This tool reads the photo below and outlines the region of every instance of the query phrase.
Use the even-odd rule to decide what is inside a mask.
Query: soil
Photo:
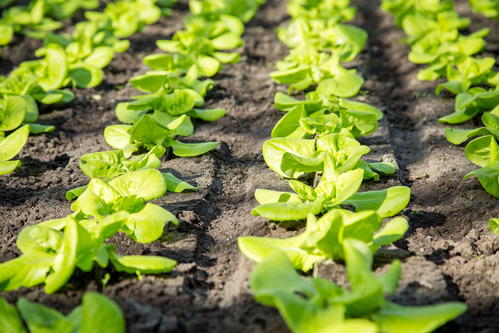
[[[237,65],[228,65],[214,77],[217,85],[208,93],[206,108],[225,107],[228,115],[213,123],[195,122],[196,132],[186,142],[219,141],[219,147],[204,156],[192,158],[164,157],[162,171],[168,171],[198,187],[195,193],[167,194],[154,202],[175,214],[180,220],[179,226],[169,226],[161,239],[149,244],[139,244],[119,234],[111,240],[121,254],[164,255],[179,262],[171,274],[137,276],[96,269],[90,273],[76,272],[68,285],[54,295],[46,295],[41,287],[1,293],[11,303],[23,296],[67,313],[78,304],[84,291],[98,290],[115,300],[124,311],[129,332],[289,332],[277,311],[254,302],[247,280],[255,264],[239,253],[236,237],[244,235],[286,237],[296,232],[250,214],[257,204],[254,195],[255,188],[286,189],[288,183],[266,167],[260,149],[282,114],[273,108],[273,97],[277,91],[286,91],[286,87],[277,85],[269,77],[276,61],[284,57],[289,50],[277,39],[274,29],[288,23],[285,1],[269,0],[246,27],[241,60]],[[465,157],[464,146],[454,146],[445,139],[444,128],[436,119],[453,111],[453,96],[445,94],[436,97],[434,89],[439,82],[418,82],[415,77],[420,68],[407,60],[408,47],[398,41],[405,35],[394,24],[393,17],[379,9],[379,1],[353,1],[359,11],[353,23],[368,31],[369,39],[364,51],[346,67],[356,68],[366,80],[362,92],[357,98],[381,109],[386,115],[377,132],[361,140],[373,149],[366,159],[392,161],[400,167],[397,175],[363,185],[365,189],[386,187],[401,184],[411,187],[411,201],[403,213],[410,223],[410,229],[402,240],[380,251],[375,259],[376,271],[382,271],[388,261],[397,258],[403,260],[403,275],[397,293],[391,298],[399,304],[415,305],[434,304],[446,301],[463,301],[469,306],[466,313],[442,328],[438,332],[499,332],[499,288],[499,240],[489,229],[487,220],[499,216],[498,200],[485,192],[476,178],[462,179],[466,174],[476,168]],[[179,29],[189,8],[184,0],[174,8],[172,17],[162,19],[131,38],[131,48],[125,54],[118,54],[107,68],[104,82],[98,88],[75,91],[76,100],[64,105],[43,107],[40,122],[57,126],[55,132],[31,137],[19,156],[23,165],[13,173],[0,178],[0,263],[20,255],[15,244],[17,235],[24,227],[72,213],[65,192],[87,183],[88,179],[77,166],[83,154],[110,149],[102,135],[105,126],[117,123],[113,107],[138,93],[127,82],[133,76],[144,73],[148,68],[140,62],[144,55],[156,52],[155,40],[169,38]],[[33,59],[33,52],[40,44],[17,36],[14,44],[5,49],[0,60],[1,74],[7,73],[22,60]],[[491,29],[485,54],[498,57],[499,24],[472,13],[464,1],[458,1],[459,14],[473,18],[469,33],[487,25]],[[345,281],[343,266],[324,261],[315,268],[314,275],[329,278],[341,284]],[[479,126],[477,119],[459,127],[466,128]],[[107,272],[112,275],[104,288],[101,281]]]

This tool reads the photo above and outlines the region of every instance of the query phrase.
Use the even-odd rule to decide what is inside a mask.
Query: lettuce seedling
[[[175,89],[170,92],[158,92],[153,94],[142,96],[134,101],[119,103],[116,108],[116,114],[118,119],[124,123],[132,124],[137,122],[144,114],[153,112],[156,117],[162,119],[168,123],[185,114],[205,121],[214,121],[225,115],[225,109],[209,109],[205,110],[196,108],[204,105],[204,98],[197,92],[191,89]],[[161,81],[159,85],[163,88],[149,86],[148,78],[140,81],[140,85],[135,85],[137,89],[142,86],[144,90],[150,89],[153,91],[160,89],[170,90],[163,87],[164,83]],[[186,122],[183,127],[190,126],[177,133],[186,137],[193,133],[193,127],[191,123]]]
[[[275,138],[265,141],[263,148],[263,156],[268,166],[274,171],[284,177],[296,179],[307,173],[323,171],[325,154],[330,153],[333,159],[333,163],[340,173],[359,168],[366,171],[365,179],[373,178],[378,179],[379,175],[373,172],[371,168],[377,170],[381,173],[386,174],[393,174],[396,170],[393,164],[385,163],[368,163],[358,160],[364,155],[369,153],[370,149],[366,146],[362,145],[355,139],[340,133],[333,133],[314,139]]]
[[[50,44],[36,51],[36,55],[43,58],[36,60],[22,62],[19,67],[11,72],[8,77],[0,79],[0,93],[5,96],[26,95],[30,95],[32,98],[45,104],[49,104],[72,101],[74,95],[70,92],[58,89],[63,86],[67,74],[68,64],[64,49],[56,44]],[[31,117],[25,120],[28,122],[34,122],[38,116],[38,110],[36,104],[32,101],[25,100],[31,110]]]
[[[241,36],[244,29],[242,22],[236,17],[228,15],[217,15],[209,19],[201,15],[191,15],[186,20],[186,30],[177,31],[171,40],[161,40],[157,41],[158,47],[167,52],[176,54],[173,61],[176,66],[181,66],[186,73],[190,71],[196,71],[190,75],[196,80],[199,76],[205,76],[210,77],[216,74],[221,68],[221,63],[236,63],[239,59],[239,53],[235,52],[219,52],[237,48],[244,44]]]
[[[22,149],[26,143],[28,139],[30,127],[29,125],[25,125],[12,133],[6,137],[0,139],[0,176],[11,172],[21,165],[21,160],[12,160]]]
[[[126,158],[122,150],[111,151],[92,153],[83,156],[80,161],[80,168],[89,178],[99,178],[107,182],[126,173],[146,169],[157,169],[161,167],[161,162],[159,159],[166,151],[164,147],[160,146],[155,146],[147,153],[130,158]],[[197,189],[191,185],[179,179],[170,173],[162,173],[166,183],[168,191],[178,193],[187,190],[196,191]],[[87,185],[71,190],[66,193],[66,198],[71,201],[81,195],[87,189]]]
[[[21,256],[6,262],[0,264],[0,290],[8,291],[17,289],[22,286],[29,288],[45,282],[45,289],[47,293],[52,293],[60,288],[68,281],[74,270],[76,262],[77,234],[77,222],[73,219],[67,219],[64,229],[64,233],[48,228],[39,225],[25,228],[19,235],[17,241],[17,245],[22,254]]]
[[[294,269],[286,255],[280,252],[274,253],[254,268],[250,280],[250,286],[258,302],[277,308],[291,331],[303,333],[340,331],[351,332],[423,333],[432,331],[466,311],[466,304],[455,302],[420,307],[400,306],[384,299],[384,293],[394,294],[401,274],[400,261],[395,261],[383,276],[375,276],[372,272],[372,254],[362,241],[346,238],[343,245],[348,279],[350,283],[350,290],[343,289],[332,282],[321,278],[311,278],[304,280]]]
[[[160,206],[144,202],[161,197],[167,190],[166,180],[162,173],[154,169],[145,169],[124,174],[107,182],[97,178],[93,178],[86,189],[71,206],[77,217],[88,219],[92,217],[97,221],[117,216],[124,221],[120,226],[120,230],[136,241],[143,243],[151,242],[162,236],[164,224],[168,221],[178,224],[177,218]]]
[[[106,127],[104,134],[104,138],[109,145],[115,148],[123,150],[125,156],[129,156],[141,147],[146,147],[148,150],[157,145],[162,145],[165,147],[172,147],[174,155],[182,157],[197,156],[203,154],[215,148],[218,144],[217,142],[195,143],[183,143],[173,138],[184,128],[189,125],[190,119],[185,115],[176,118],[166,117],[160,113],[156,113],[152,115],[145,114],[133,125],[113,125]]]
[[[257,11],[260,5],[261,5],[266,1],[262,0],[242,0],[244,1],[237,0],[225,1],[219,0],[203,1],[196,0],[189,2],[189,7],[193,15],[208,16],[228,15],[236,17],[241,21],[245,23],[251,20]]]
[[[332,89],[330,93],[340,97],[351,97],[356,95],[364,81],[354,70],[347,70],[340,65],[341,61],[352,61],[364,46],[368,34],[362,29],[337,23],[342,19],[343,13],[347,16],[353,15],[355,11],[345,6],[328,3],[321,4],[301,2],[297,1],[289,5],[293,20],[286,28],[278,29],[278,35],[281,41],[291,48],[290,52],[284,60],[276,63],[277,70],[271,73],[272,79],[278,83],[290,85],[289,90],[305,90],[314,84],[318,84],[325,80],[329,80]],[[324,12],[319,12],[318,7],[323,7]],[[293,16],[298,13],[302,15]]]
[[[470,130],[446,128],[445,133],[448,141],[454,144],[458,145],[464,142],[469,138],[481,135],[493,135],[497,139],[499,139],[499,107],[495,107],[492,111],[488,112],[484,112],[481,118],[482,122],[486,126],[475,129]]]
[[[125,174],[106,183],[99,179],[92,179],[88,187],[72,206],[75,213],[62,219],[50,220],[23,230],[18,237],[17,244],[22,256],[0,264],[0,290],[15,290],[22,286],[29,287],[44,283],[46,293],[53,293],[66,284],[76,268],[86,271],[91,271],[94,262],[105,268],[109,262],[114,264],[117,270],[127,272],[150,273],[169,272],[177,262],[166,258],[150,258],[146,256],[119,256],[111,245],[104,245],[105,241],[121,230],[139,242],[152,242],[162,235],[165,222],[170,221],[177,224],[177,219],[162,207],[144,202],[161,196],[166,190],[166,183],[162,173],[153,169],[146,169]]]
[[[312,269],[315,262],[327,259],[343,260],[345,257],[342,245],[343,239],[352,238],[361,240],[370,246],[374,254],[381,246],[390,244],[401,238],[408,229],[408,223],[404,218],[398,217],[390,220],[381,231],[382,218],[373,210],[367,210],[356,213],[341,209],[333,209],[318,219],[312,214],[308,214],[306,229],[301,235],[283,239],[247,236],[238,238],[238,244],[241,251],[246,257],[257,262],[261,262],[274,253],[281,251],[285,253],[291,261],[294,268],[306,271]]]
[[[466,92],[458,94],[455,101],[455,112],[446,116],[439,118],[438,122],[450,124],[456,124],[463,123],[473,118],[481,112],[492,111],[499,103],[499,90],[492,90],[488,91],[479,87],[474,87]]]
[[[353,26],[340,24],[330,21],[321,19],[317,20],[308,20],[304,17],[297,17],[285,28],[281,28],[277,30],[279,39],[290,48],[297,48],[306,46],[319,50],[324,51],[328,50],[332,53],[339,54],[340,61],[352,61],[361,51],[367,39],[367,33],[362,29]]]
[[[35,38],[42,39],[47,32],[62,28],[62,23],[53,20],[45,14],[45,1],[41,0],[32,1],[28,7],[24,6],[14,6],[2,12],[2,19],[0,20],[0,24],[4,27],[3,30],[8,34],[2,35],[2,39],[0,45],[5,45],[10,42],[14,32],[20,32],[31,38]]]
[[[406,206],[409,200],[410,194],[407,188],[393,188],[390,192],[384,191],[375,191],[356,194],[364,179],[379,178],[378,174],[371,170],[371,167],[379,169],[384,173],[392,173],[396,170],[393,165],[385,164],[371,164],[358,160],[370,149],[366,146],[361,146],[359,142],[352,138],[337,134],[330,134],[315,140],[291,139],[285,138],[271,139],[264,143],[263,151],[265,160],[271,169],[286,177],[297,178],[306,173],[322,171],[322,177],[315,188],[295,180],[291,180],[289,185],[296,193],[265,190],[259,189],[254,193],[260,205],[253,210],[253,215],[260,215],[269,219],[278,221],[297,220],[306,218],[309,213],[316,215],[344,204],[352,204],[357,210],[370,209],[378,209],[382,217],[392,216]],[[397,209],[387,209],[388,205],[394,205]]]
[[[39,114],[38,107],[32,96],[26,95],[23,96],[17,95],[0,98],[0,132],[11,131],[16,129],[22,125],[30,124],[30,133],[36,134],[52,132],[55,128],[54,126],[37,124],[35,122],[38,118]]]
[[[339,63],[340,59],[338,55],[331,56],[326,53],[321,52],[307,45],[292,49],[284,61],[280,61],[276,63],[277,70],[270,74],[271,78],[276,82],[282,84],[290,84],[289,91],[296,90],[304,90],[308,88],[313,84],[317,84],[329,78],[332,87],[336,87],[333,93],[339,97],[351,97],[356,95],[365,81],[357,74],[355,69],[348,70],[342,67]]]
[[[290,0],[287,6],[287,10],[292,18],[296,18],[303,17],[309,20],[321,19],[326,21],[337,22],[346,22],[352,20],[354,17],[356,12],[356,8],[350,5],[350,1],[325,1],[303,0]]]
[[[488,18],[494,19],[495,20],[499,20],[499,1],[497,0],[470,0],[470,5],[474,12],[477,13],[481,14]]]
[[[465,177],[465,179],[476,175],[486,191],[497,198],[499,198],[499,146],[493,135],[486,135],[485,136],[475,139],[468,144],[466,148],[466,155],[471,162],[480,166],[481,168],[468,173]]]
[[[438,95],[444,88],[455,94],[459,94],[468,91],[471,86],[480,84],[486,81],[496,73],[492,69],[495,63],[495,59],[488,57],[478,59],[471,57],[465,57],[460,61],[455,64],[456,65],[447,66],[447,71],[446,76],[449,81],[441,84],[436,88],[436,94]]]
[[[272,132],[272,137],[307,138],[335,133],[349,134],[355,137],[360,137],[370,134],[376,130],[378,126],[378,121],[383,117],[383,113],[376,108],[364,103],[334,97],[330,92],[335,89],[330,87],[333,82],[327,80],[320,84],[317,90],[313,92],[308,92],[306,100],[298,100],[281,93],[277,93],[274,100],[276,108],[282,110],[287,111],[287,114],[277,123]]]
[[[4,328],[1,332],[18,333],[26,333],[21,318],[23,319],[30,332],[52,332],[65,333],[78,332],[87,333],[97,331],[104,329],[108,332],[113,333],[125,333],[125,319],[121,310],[115,302],[108,298],[96,292],[88,292],[83,295],[82,304],[74,309],[66,316],[53,309],[37,303],[31,302],[24,298],[19,298],[17,302],[17,308],[19,309],[20,317],[14,307],[7,304],[10,307],[10,316],[5,316],[4,312],[0,313],[0,323],[5,320],[9,320],[17,325]],[[0,298],[0,303],[6,304],[4,300]],[[6,318],[1,318],[2,314]]]

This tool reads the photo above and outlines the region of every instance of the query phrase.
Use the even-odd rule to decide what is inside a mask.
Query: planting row
[[[106,128],[104,134],[106,141],[118,150],[86,154],[80,161],[81,170],[92,179],[87,185],[68,191],[66,197],[70,200],[75,200],[71,207],[74,213],[61,219],[47,221],[25,228],[19,235],[16,243],[22,256],[0,264],[0,289],[5,291],[45,284],[46,293],[54,293],[66,284],[76,269],[87,272],[92,270],[96,264],[105,269],[111,263],[115,271],[138,275],[164,273],[174,268],[176,264],[174,260],[156,256],[124,256],[117,254],[114,245],[107,244],[106,240],[121,231],[136,242],[149,243],[161,237],[166,222],[178,223],[176,217],[161,206],[146,202],[160,197],[168,191],[177,192],[197,189],[168,173],[162,173],[157,169],[161,167],[160,157],[170,148],[176,156],[197,156],[215,148],[216,142],[194,144],[177,141],[176,136],[189,136],[194,130],[190,116],[211,122],[226,114],[224,109],[207,110],[198,108],[203,105],[206,92],[213,87],[215,81],[208,79],[201,81],[201,77],[214,76],[221,68],[223,63],[233,63],[239,60],[239,52],[223,52],[242,45],[243,24],[253,16],[261,3],[248,0],[244,5],[220,1],[191,1],[191,14],[185,21],[186,29],[176,33],[171,41],[158,41],[158,45],[170,53],[147,56],[143,61],[154,70],[130,80],[132,86],[148,94],[137,96],[133,102],[117,104],[116,111],[118,119],[129,124],[113,125]],[[4,139],[7,143],[21,133],[27,138],[29,127],[25,125]],[[80,317],[71,316],[61,321],[72,328]],[[53,329],[61,322],[48,320],[40,324],[47,329]],[[30,319],[22,317],[31,330]]]
[[[355,139],[375,132],[383,114],[375,107],[348,99],[357,95],[364,81],[353,69],[345,69],[340,63],[353,60],[362,49],[368,34],[359,28],[341,23],[352,19],[355,13],[348,1],[320,1],[312,3],[296,0],[288,2],[288,11],[292,18],[288,26],[278,30],[278,36],[290,49],[290,54],[276,64],[277,70],[270,75],[278,83],[289,84],[289,91],[316,88],[306,94],[306,100],[298,100],[286,94],[276,93],[274,107],[287,113],[272,130],[272,138],[264,143],[263,155],[268,166],[280,175],[290,179],[289,184],[294,193],[260,189],[256,191],[255,196],[260,205],[253,210],[253,215],[259,215],[274,221],[306,220],[306,230],[297,236],[283,239],[256,237],[238,237],[239,248],[248,258],[259,263],[251,274],[250,285],[258,301],[266,305],[276,307],[292,332],[344,331],[355,332],[429,332],[464,312],[467,307],[461,303],[452,303],[423,307],[403,307],[384,299],[384,295],[395,293],[401,273],[400,261],[394,261],[384,275],[376,276],[372,273],[373,255],[381,246],[390,244],[402,237],[409,227],[407,221],[399,216],[386,222],[381,230],[383,219],[394,216],[409,204],[410,189],[399,185],[380,191],[359,192],[362,183],[395,173],[397,168],[391,163],[369,163],[360,159],[371,150]],[[350,291],[343,289],[330,281],[319,278],[302,279],[295,269],[306,272],[312,269],[314,264],[325,259],[345,262]],[[355,211],[346,210],[347,206],[353,207]]]
[[[404,41],[411,46],[409,61],[428,65],[418,73],[418,80],[433,81],[442,77],[448,81],[437,85],[436,94],[440,94],[444,89],[455,95],[455,113],[439,118],[439,122],[449,124],[459,124],[470,120],[482,113],[481,119],[484,126],[476,129],[469,130],[453,128],[445,128],[446,137],[451,143],[459,145],[474,137],[479,136],[468,143],[465,150],[467,158],[481,168],[467,174],[465,178],[476,176],[486,191],[499,199],[499,147],[497,143],[499,136],[499,91],[497,87],[499,83],[499,74],[493,70],[495,59],[491,57],[478,57],[477,54],[482,51],[486,43],[484,38],[488,33],[489,29],[482,29],[466,36],[458,32],[470,25],[470,19],[459,17],[451,1],[440,1],[414,0],[409,2],[397,0],[383,0],[382,7],[395,16],[398,26],[402,27],[407,36]],[[492,2],[472,2],[473,8],[490,17],[495,17],[489,8],[494,8]],[[499,219],[492,219],[488,224],[494,233],[499,234]]]
[[[161,10],[156,4],[157,0],[124,0],[108,4],[103,12],[86,11],[85,16],[88,21],[78,23],[71,35],[46,31],[40,32],[37,37],[43,39],[44,46],[34,52],[40,59],[23,62],[6,77],[0,76],[0,111],[3,115],[0,119],[0,134],[2,150],[0,157],[0,175],[12,172],[21,162],[11,160],[24,146],[28,136],[24,133],[28,131],[35,134],[54,131],[54,127],[36,124],[39,114],[37,103],[50,104],[70,102],[74,97],[72,91],[62,89],[68,87],[77,88],[95,87],[103,81],[103,68],[107,66],[116,52],[122,53],[128,49],[130,41],[123,39],[141,30],[144,25],[155,22],[161,15]],[[29,9],[11,8],[6,13],[20,20],[25,16],[15,12],[27,9],[29,16],[41,16],[44,11],[44,1],[35,1]],[[12,131],[23,125],[27,127],[11,134],[12,138],[4,138],[7,132]],[[162,1],[163,4],[171,5],[175,3]],[[4,21],[11,22],[5,18]],[[51,8],[47,3],[47,8]]]

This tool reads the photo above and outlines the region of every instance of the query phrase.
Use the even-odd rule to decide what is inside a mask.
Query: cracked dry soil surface
[[[181,220],[178,226],[167,226],[163,238],[150,244],[139,244],[121,235],[110,239],[121,254],[143,254],[164,256],[178,260],[178,266],[171,274],[145,276],[140,280],[134,276],[96,269],[90,273],[76,272],[68,285],[54,295],[46,295],[41,287],[1,293],[10,303],[23,296],[67,313],[80,302],[82,294],[88,290],[99,290],[116,301],[124,311],[129,332],[289,332],[278,313],[255,302],[249,289],[248,279],[254,264],[243,256],[237,248],[237,237],[243,235],[286,237],[297,232],[250,214],[256,203],[253,194],[256,188],[285,189],[288,184],[265,165],[260,149],[282,113],[273,108],[273,95],[287,88],[276,84],[268,77],[275,62],[285,56],[289,50],[277,39],[274,29],[288,23],[285,1],[269,0],[246,27],[241,62],[227,66],[214,77],[217,85],[208,93],[206,107],[225,107],[228,115],[213,123],[195,122],[196,132],[187,141],[219,141],[219,147],[206,155],[194,158],[163,157],[163,171],[168,171],[198,187],[195,193],[167,194],[154,202],[173,212]],[[373,149],[366,159],[392,161],[400,167],[396,175],[362,187],[379,189],[399,184],[411,186],[412,198],[403,214],[410,222],[410,229],[402,240],[378,253],[375,261],[376,269],[381,271],[387,262],[395,258],[403,259],[403,274],[397,293],[391,298],[400,304],[419,305],[459,300],[468,304],[470,310],[438,332],[499,332],[499,240],[488,229],[488,219],[499,216],[499,202],[483,190],[476,178],[462,180],[474,167],[465,157],[463,146],[456,147],[445,140],[444,128],[436,119],[453,111],[453,96],[435,96],[434,89],[439,82],[418,82],[415,77],[419,68],[407,60],[408,47],[399,42],[404,35],[394,24],[393,18],[379,9],[379,1],[352,1],[359,9],[353,23],[367,30],[370,35],[365,49],[349,67],[356,67],[366,81],[362,93],[356,98],[380,108],[386,114],[378,131],[361,141]],[[169,38],[179,29],[188,10],[186,1],[182,1],[174,9],[171,17],[165,18],[132,37],[130,50],[116,57],[106,70],[105,81],[98,88],[76,91],[75,101],[55,108],[43,107],[40,123],[56,125],[55,133],[31,137],[20,155],[23,165],[13,173],[0,178],[0,263],[20,255],[15,245],[16,237],[24,227],[70,214],[70,203],[65,200],[65,191],[85,184],[88,180],[78,167],[79,159],[86,153],[108,150],[102,134],[105,126],[118,122],[114,114],[114,106],[137,93],[127,82],[133,76],[144,73],[147,69],[141,61],[144,55],[157,51],[155,40]],[[18,37],[14,45],[5,50],[0,61],[1,74],[7,73],[22,60],[31,59],[38,43]],[[472,17],[471,32],[487,25],[491,29],[485,54],[498,57],[499,24],[471,13],[464,1],[458,1],[457,7],[461,15]],[[314,274],[331,279],[340,284],[345,282],[344,267],[331,262],[324,262],[315,267]],[[104,289],[100,281],[106,272],[112,274]],[[475,127],[479,122],[473,121],[461,127]]]

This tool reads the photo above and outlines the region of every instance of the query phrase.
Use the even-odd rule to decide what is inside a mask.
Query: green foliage
[[[436,95],[445,89],[456,95],[454,112],[439,119],[440,123],[457,124],[468,121],[483,112],[482,119],[485,126],[477,129],[469,130],[447,128],[445,132],[447,138],[451,143],[460,144],[475,136],[485,135],[487,137],[473,140],[466,148],[466,155],[474,163],[483,167],[469,173],[465,178],[476,175],[487,192],[499,198],[498,161],[494,151],[499,133],[498,109],[499,101],[499,90],[497,90],[499,75],[494,71],[495,59],[488,57],[477,58],[473,56],[483,50],[486,44],[484,37],[490,32],[486,27],[464,37],[459,31],[469,26],[471,20],[459,17],[451,1],[431,0],[413,0],[409,1],[393,0],[383,0],[383,8],[393,14],[408,36],[404,40],[412,46],[408,59],[415,63],[424,64],[429,66],[419,72],[418,80],[435,80],[443,76],[448,80],[436,87]],[[474,11],[483,13],[487,17],[497,18],[497,1],[471,1],[469,1]],[[483,161],[484,151],[489,151],[488,157]],[[491,87],[488,91],[486,85]]]
[[[204,97],[208,90],[212,89],[214,83],[211,79],[199,80],[203,77],[210,77],[219,72],[225,63],[236,63],[239,59],[239,53],[232,50],[243,45],[242,35],[244,28],[243,24],[253,16],[262,2],[251,0],[225,1],[210,0],[210,1],[190,1],[191,14],[185,19],[185,29],[177,31],[171,40],[157,40],[158,47],[169,53],[148,55],[143,62],[152,69],[145,74],[132,78],[130,82],[135,88],[147,95],[136,96],[134,101],[121,103],[116,108],[117,119],[128,125],[113,125],[106,128],[104,135],[108,143],[115,148],[122,149],[127,157],[142,146],[150,149],[157,144],[172,148],[174,154],[181,157],[196,156],[206,153],[217,146],[217,142],[195,143],[184,143],[177,140],[177,136],[189,136],[195,131],[190,117],[208,121],[214,121],[225,115],[225,109],[199,109],[204,103]]]
[[[463,313],[467,309],[465,304],[454,302],[420,307],[400,306],[384,299],[384,294],[394,294],[401,274],[400,262],[395,261],[384,275],[376,276],[371,272],[372,254],[362,241],[346,238],[343,245],[348,279],[350,283],[350,290],[343,289],[330,281],[320,278],[303,279],[294,269],[287,256],[280,252],[274,253],[255,267],[250,278],[250,285],[256,300],[268,306],[276,307],[292,332],[328,332],[332,331],[351,332],[405,332],[419,333],[430,332]]]
[[[126,173],[107,182],[94,177],[71,207],[75,213],[62,219],[47,221],[37,225],[25,228],[18,237],[17,244],[22,256],[0,264],[0,290],[15,290],[22,286],[29,287],[44,283],[46,293],[53,293],[66,284],[76,268],[86,271],[91,271],[94,262],[105,268],[110,261],[117,270],[132,273],[162,273],[170,271],[175,265],[175,261],[164,258],[152,258],[141,256],[123,256],[117,255],[113,246],[104,244],[106,240],[121,231],[140,243],[148,243],[158,239],[163,233],[164,224],[168,221],[178,224],[176,217],[160,206],[144,202],[161,196],[167,191],[167,180],[160,171],[153,169],[145,169]]]
[[[346,259],[343,249],[343,239],[352,238],[360,240],[367,244],[374,254],[382,245],[387,245],[401,238],[408,229],[408,223],[404,218],[398,217],[390,220],[381,231],[382,218],[374,210],[367,210],[356,213],[341,209],[334,209],[317,220],[312,213],[308,214],[306,229],[303,233],[293,237],[283,239],[247,236],[238,238],[239,247],[242,253],[250,259],[260,263],[275,252],[284,252],[292,262],[293,267],[306,272],[313,268],[315,262],[327,259],[340,260]]]
[[[466,155],[471,162],[480,166],[481,168],[468,173],[465,177],[466,178],[472,177],[473,175],[477,176],[480,182],[487,192],[499,199],[499,147],[494,136],[486,135],[474,140],[469,143],[466,148]]]
[[[439,85],[435,91],[438,95],[444,88],[455,94],[462,94],[467,92],[475,86],[487,83],[494,85],[490,81],[496,74],[492,69],[495,61],[492,57],[476,58],[472,56],[484,49],[485,43],[484,37],[488,34],[489,29],[483,29],[466,36],[461,35],[459,31],[469,26],[471,20],[459,17],[451,1],[431,0],[414,0],[410,1],[390,0],[383,0],[382,7],[396,17],[397,22],[404,30],[407,35],[404,41],[412,46],[409,56],[409,61],[420,64],[427,64],[427,67],[419,72],[418,79],[423,80],[434,80],[444,76],[448,81]],[[468,120],[455,118],[451,120],[444,117],[443,121],[455,121],[462,122]],[[456,104],[456,113],[461,112]]]
[[[341,133],[348,134],[355,137],[360,137],[370,134],[376,130],[378,126],[378,120],[382,118],[383,114],[376,108],[364,103],[336,97],[334,93],[334,89],[329,88],[331,81],[327,80],[318,85],[318,90],[307,93],[306,100],[298,100],[281,93],[275,94],[275,104],[277,109],[287,111],[287,113],[276,125],[272,133],[272,137],[309,138],[315,136],[326,135],[332,133]]]
[[[12,160],[22,149],[26,143],[28,138],[30,127],[29,125],[25,125],[12,133],[6,137],[0,139],[0,176],[11,172],[21,165],[21,160]]]
[[[354,72],[342,68],[339,62],[352,60],[361,49],[365,39],[365,31],[337,23],[353,17],[354,9],[347,6],[349,2],[295,0],[289,3],[288,8],[293,19],[287,28],[279,30],[279,38],[291,48],[289,56],[283,61],[277,63],[277,70],[270,75],[278,83],[290,84],[290,89],[304,90],[317,83],[316,91],[307,92],[305,101],[281,93],[275,94],[275,107],[287,112],[272,131],[272,138],[264,143],[263,156],[269,167],[283,177],[291,178],[289,184],[295,193],[259,189],[254,193],[259,205],[251,213],[278,221],[307,219],[306,230],[299,235],[287,238],[239,237],[238,244],[242,254],[259,263],[251,275],[250,285],[258,302],[277,308],[292,332],[429,332],[465,311],[466,305],[454,303],[418,308],[398,306],[385,300],[383,294],[395,292],[401,272],[400,262],[395,261],[384,275],[375,277],[372,272],[373,253],[382,246],[390,244],[402,237],[408,228],[407,220],[399,216],[383,224],[381,219],[396,215],[409,203],[410,189],[399,185],[380,191],[358,192],[364,179],[379,180],[380,174],[387,175],[397,172],[395,165],[388,163],[369,163],[359,159],[371,150],[354,139],[374,132],[383,113],[369,105],[344,99],[357,94],[363,81]],[[294,270],[310,271],[317,261],[328,259],[345,261],[351,290],[345,290],[324,279],[314,278],[304,281]],[[464,77],[472,81],[484,72],[483,68],[467,70],[464,66],[456,71],[455,78]],[[357,212],[341,209],[343,205],[354,208]]]
[[[33,0],[27,8],[19,6],[13,7],[4,12],[0,25],[0,45],[8,43],[15,31],[20,31],[31,37],[43,39],[45,45],[36,51],[37,60],[23,62],[6,77],[0,76],[0,122],[1,131],[13,130],[25,123],[34,123],[38,117],[38,108],[35,101],[45,104],[69,102],[74,98],[73,93],[60,89],[68,86],[84,88],[98,86],[103,80],[103,68],[107,66],[116,52],[123,52],[128,48],[129,42],[121,39],[141,30],[144,25],[155,22],[161,16],[161,10],[156,4],[156,0],[123,0],[107,4],[103,13],[88,11],[84,14],[88,21],[77,23],[71,36],[50,32],[61,27],[60,23],[53,21],[48,17],[59,19],[67,18],[80,8],[90,9],[98,7],[99,2],[95,0],[63,1],[57,0]],[[54,131],[53,126],[34,124],[30,128],[33,134]],[[202,85],[195,85],[199,89],[203,89]],[[23,112],[26,117],[21,120]],[[5,124],[10,129],[5,129]]]
[[[479,13],[485,16],[486,17],[491,18],[495,20],[499,20],[499,1],[497,0],[470,0],[470,4],[474,12]]]
[[[273,80],[282,84],[290,84],[289,90],[304,90],[327,79],[330,93],[340,97],[351,97],[357,94],[363,82],[362,78],[356,74],[354,70],[348,70],[341,66],[340,62],[353,60],[362,49],[367,38],[367,33],[359,28],[338,23],[349,20],[355,15],[355,9],[348,6],[348,0],[337,3],[333,1],[308,1],[298,0],[289,2],[288,9],[292,19],[287,27],[278,29],[278,38],[291,49],[289,55],[282,61],[276,62],[277,71],[270,73]]]
[[[106,331],[112,333],[125,333],[125,319],[121,310],[114,301],[106,297],[95,292],[87,292],[83,296],[81,305],[77,307],[70,313],[66,316],[53,309],[37,303],[31,302],[24,298],[19,298],[17,302],[17,307],[19,312],[17,312],[14,306],[10,305],[2,298],[0,298],[0,327],[4,333],[25,333],[26,331],[23,325],[23,320],[30,332],[34,333],[41,332],[54,332],[65,333],[78,332],[85,333]]]
[[[83,156],[80,161],[80,168],[89,178],[99,178],[106,182],[108,182],[115,178],[130,172],[149,169],[157,169],[161,167],[161,161],[159,160],[165,152],[164,146],[155,146],[147,153],[127,158],[122,150],[116,150],[103,152],[91,153]],[[169,192],[181,192],[186,190],[195,191],[198,190],[191,185],[179,179],[170,173],[161,173],[166,183],[166,187]],[[77,198],[86,190],[88,186],[83,186],[67,192],[66,197],[69,201]]]

